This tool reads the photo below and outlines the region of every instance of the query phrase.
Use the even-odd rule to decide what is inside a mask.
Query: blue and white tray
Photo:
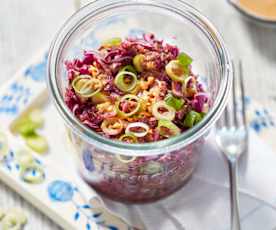
[[[54,110],[53,105],[49,103],[47,93],[45,79],[46,72],[47,52],[42,53],[37,56],[4,85],[0,89],[0,132],[4,134],[4,138],[0,138],[0,154],[5,148],[5,139],[7,139],[8,145],[8,155],[1,160],[0,156],[0,179],[27,200],[49,217],[64,229],[83,229],[87,230],[94,229],[127,230],[132,228],[128,226],[124,220],[118,217],[108,210],[106,208],[98,195],[80,179],[73,164],[72,155],[66,147],[67,143],[63,122],[59,118]],[[38,155],[33,152],[36,162],[42,166],[45,172],[45,180],[39,184],[32,184],[24,182],[20,177],[20,166],[15,162],[17,151],[22,149],[27,148],[22,140],[17,136],[12,133],[11,128],[14,121],[33,107],[41,107],[46,119],[45,124],[41,132],[47,139],[50,147],[48,153],[44,155]]]

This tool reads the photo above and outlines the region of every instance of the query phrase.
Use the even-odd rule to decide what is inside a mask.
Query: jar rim
[[[123,155],[132,155],[137,156],[152,155],[174,151],[190,144],[205,134],[212,126],[220,116],[226,104],[232,83],[232,65],[228,51],[224,45],[224,41],[219,33],[208,19],[192,6],[180,0],[171,0],[169,3],[164,0],[116,0],[102,1],[98,0],[88,4],[74,14],[67,20],[54,39],[50,47],[47,70],[48,74],[47,81],[49,90],[55,105],[60,114],[71,129],[89,143],[98,146],[111,152],[119,152]],[[76,28],[84,21],[87,16],[91,17],[100,11],[102,12],[111,8],[116,7],[134,5],[142,6],[140,4],[154,6],[163,9],[173,11],[183,16],[189,12],[191,17],[195,20],[200,20],[201,23],[204,23],[204,28],[200,28],[207,36],[219,55],[223,78],[221,82],[221,86],[211,109],[200,123],[180,135],[164,140],[154,142],[138,144],[130,144],[109,139],[98,134],[81,123],[73,114],[66,105],[64,101],[63,96],[59,89],[56,76],[59,57],[63,48],[71,34],[73,34]],[[176,10],[176,5],[178,5]]]

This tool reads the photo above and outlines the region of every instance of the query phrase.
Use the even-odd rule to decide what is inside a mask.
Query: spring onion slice
[[[102,46],[108,48],[116,46],[118,46],[122,43],[122,39],[119,37],[116,37],[108,39],[102,43]]]
[[[131,72],[135,74],[137,74],[137,72],[135,68],[131,65],[127,65],[123,67],[120,71],[124,71]]]
[[[159,120],[157,128],[161,136],[168,137],[179,135],[181,132],[181,131],[174,123],[169,120],[164,119],[160,119],[162,120]]]
[[[177,58],[177,60],[178,60],[180,64],[183,68],[186,73],[188,73],[189,69],[189,67],[193,61],[193,60],[188,54],[184,53],[180,53]]]
[[[142,63],[144,60],[144,56],[143,54],[140,54],[136,55],[133,59],[133,64],[135,68],[138,72],[142,72],[143,70]]]
[[[165,99],[166,104],[172,107],[176,110],[177,110],[177,111],[181,109],[184,104],[184,100],[182,99],[177,98],[170,94],[168,94]]]
[[[102,130],[105,134],[113,136],[113,135],[117,135],[121,133],[123,129],[123,123],[121,119],[115,118],[108,118],[110,119],[106,119],[102,122],[101,127]]]
[[[102,84],[100,80],[95,78],[93,78],[89,75],[81,75],[77,77],[72,81],[72,86],[76,93],[85,98],[87,98],[91,97],[97,93],[102,89]]]
[[[94,94],[91,98],[92,103],[96,105],[101,103],[108,102],[109,100],[107,95],[101,92],[97,92],[99,93]]]
[[[44,137],[37,134],[33,134],[33,135],[26,137],[25,138],[26,145],[34,151],[41,154],[46,152],[48,149],[48,145],[47,141]]]
[[[116,158],[123,163],[129,163],[135,160],[137,157],[133,156],[129,156],[121,155],[118,154],[117,153]]]
[[[187,75],[187,73],[186,73],[181,65],[178,60],[173,60],[169,62],[165,67],[166,72],[170,78],[174,81],[180,82],[184,82],[185,79]]]
[[[115,106],[117,111],[117,114],[122,117],[129,117],[137,113],[139,110],[141,106],[141,102],[139,98],[137,96],[130,94],[126,94],[128,95],[123,96],[120,100],[116,102]],[[120,109],[120,104],[125,101],[132,101],[136,102],[136,106],[133,110],[129,112],[125,112]]]
[[[129,92],[133,90],[136,87],[137,83],[137,77],[135,73],[128,71],[120,71],[116,76],[114,82],[118,89],[119,88],[121,91],[125,92]],[[126,78],[130,78],[130,82],[128,83],[125,82]]]
[[[125,132],[126,134],[130,134],[135,136],[138,137],[142,137],[146,136],[149,130],[149,126],[146,124],[142,122],[135,122],[133,123],[129,123],[127,127],[126,128]],[[130,130],[132,129],[135,128],[142,129],[142,131],[138,130],[140,131],[134,131]]]
[[[190,92],[194,93],[192,94],[196,93],[197,89],[196,88],[196,79],[194,77],[190,76],[186,78],[183,83],[182,88],[182,92],[186,95],[190,94],[188,93]],[[188,85],[191,84],[191,87]]]
[[[44,170],[40,165],[36,164],[31,164],[26,166],[21,170],[20,175],[20,177],[23,181],[28,183],[37,184],[43,182],[45,178],[45,174]]]
[[[126,134],[122,135],[119,139],[121,141],[129,143],[137,143],[138,142],[137,137],[131,134]]]
[[[23,225],[26,223],[21,223],[20,217],[18,217],[16,213],[9,212],[9,214],[8,212],[4,218],[3,217],[2,224],[1,223],[2,227],[1,229],[4,230],[19,230],[23,228]]]
[[[23,225],[27,223],[27,218],[23,211],[17,208],[11,208],[13,209],[9,209],[7,213],[7,216],[11,215],[15,216],[18,221],[21,225]]]
[[[174,108],[168,105],[167,105],[165,101],[160,101],[156,103],[155,103],[152,108],[152,112],[156,119],[160,120],[161,119],[173,120],[175,116],[175,112],[176,112]],[[168,110],[162,113],[159,112],[160,109],[163,109]]]
[[[202,115],[199,113],[195,111],[191,110],[186,116],[183,123],[185,127],[191,128],[195,125],[202,120]]]
[[[21,134],[23,137],[28,136],[33,134],[37,128],[39,128],[43,126],[44,120],[41,110],[37,109],[33,109],[35,110],[31,110],[28,114],[23,116],[16,121],[13,126],[13,130],[17,133]]]
[[[4,159],[3,158],[7,155],[9,151],[8,142],[6,135],[2,132],[0,130],[0,161]]]

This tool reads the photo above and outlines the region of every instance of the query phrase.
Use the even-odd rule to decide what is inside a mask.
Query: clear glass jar
[[[49,90],[57,109],[63,118],[68,128],[72,144],[77,156],[80,172],[84,179],[96,190],[110,198],[124,202],[148,202],[160,199],[179,189],[191,175],[196,166],[208,132],[220,115],[226,103],[232,80],[232,68],[230,58],[221,37],[212,24],[194,8],[179,0],[105,0],[103,1],[96,1],[84,7],[70,18],[61,29],[54,40],[50,49],[48,67],[48,80]],[[190,54],[194,58],[193,67],[194,71],[199,74],[211,96],[212,106],[209,112],[198,125],[178,136],[166,140],[144,144],[127,144],[102,137],[85,126],[78,121],[64,103],[64,93],[68,83],[64,61],[76,58],[81,58],[83,50],[96,49],[101,42],[111,37],[125,37],[131,35],[138,36],[145,32],[150,32],[170,43],[175,44],[182,50]]]

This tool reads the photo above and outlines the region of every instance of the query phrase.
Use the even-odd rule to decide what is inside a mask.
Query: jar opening
[[[59,32],[53,42],[50,49],[48,63],[48,85],[55,104],[59,112],[70,128],[78,135],[83,137],[84,139],[92,144],[99,145],[103,148],[105,148],[111,152],[120,152],[120,154],[132,155],[137,156],[158,154],[166,149],[166,151],[173,151],[189,144],[198,139],[208,131],[220,115],[226,103],[230,90],[232,79],[232,68],[229,55],[224,45],[222,38],[211,23],[195,9],[189,5],[179,0],[173,0],[168,4],[165,0],[159,1],[154,0],[148,1],[140,0],[138,1],[113,0],[104,2],[96,1],[87,5],[70,18]],[[73,35],[77,28],[88,20],[103,14],[114,8],[118,10],[126,6],[147,7],[154,7],[158,9],[164,10],[190,21],[205,35],[213,48],[218,60],[220,74],[222,78],[221,84],[212,107],[208,113],[200,123],[180,135],[156,142],[139,144],[130,144],[108,139],[99,135],[81,123],[72,113],[67,107],[63,98],[63,93],[59,86],[57,76],[61,74],[58,70],[58,65],[65,60],[62,53],[65,48],[67,42]]]

